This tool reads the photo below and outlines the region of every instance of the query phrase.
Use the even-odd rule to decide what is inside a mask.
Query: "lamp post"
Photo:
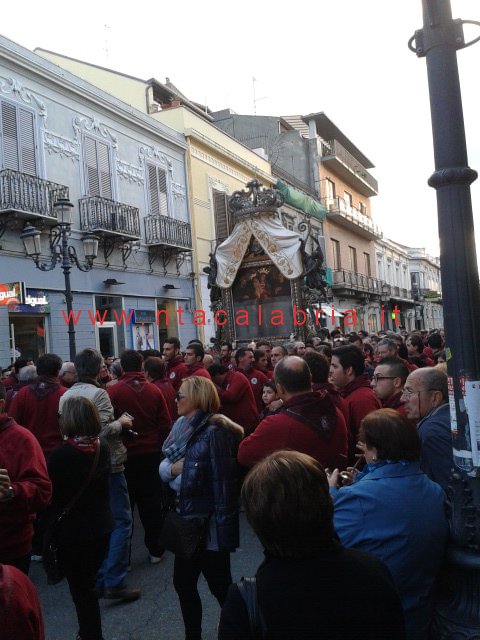
[[[85,264],[80,263],[75,248],[67,243],[71,232],[73,204],[67,198],[59,198],[54,205],[57,215],[58,225],[52,229],[50,244],[52,254],[50,263],[46,262],[40,262],[41,248],[41,232],[28,222],[20,236],[24,243],[26,254],[32,258],[37,268],[43,271],[51,271],[59,263],[64,274],[65,288],[65,296],[67,311],[70,360],[74,360],[76,353],[74,313],[72,305],[73,299],[70,280],[70,273],[73,264],[81,271],[86,272],[92,269],[94,261],[98,253],[98,237],[92,234],[86,234],[82,239],[85,258]]]
[[[448,551],[447,574],[437,608],[434,636],[440,640],[458,638],[469,640],[479,637],[480,619],[478,596],[480,589],[480,487],[476,425],[479,411],[466,411],[465,389],[470,387],[469,381],[480,381],[480,345],[478,341],[478,311],[480,307],[480,290],[475,245],[470,185],[478,176],[468,165],[463,115],[456,51],[480,39],[465,44],[462,26],[464,22],[480,25],[474,21],[452,20],[450,0],[423,0],[423,29],[415,32],[408,45],[420,57],[426,57],[430,99],[435,166],[435,171],[429,180],[429,185],[436,189],[437,197],[444,321],[450,396],[450,411],[453,440],[453,451],[456,468],[448,489],[452,538]]]

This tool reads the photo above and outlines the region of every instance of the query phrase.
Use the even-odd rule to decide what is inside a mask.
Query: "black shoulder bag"
[[[59,556],[59,537],[61,525],[74,505],[79,499],[91,481],[97,468],[100,454],[101,444],[99,440],[95,453],[94,459],[88,475],[85,481],[71,500],[64,509],[62,513],[53,525],[47,538],[44,542],[43,557],[43,567],[47,575],[47,584],[54,585],[62,581],[65,575]]]

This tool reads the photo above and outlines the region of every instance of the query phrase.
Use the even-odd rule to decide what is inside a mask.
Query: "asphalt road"
[[[127,578],[129,586],[142,588],[142,596],[138,601],[127,604],[101,600],[101,609],[104,640],[184,640],[184,629],[177,597],[172,584],[173,572],[173,555],[167,552],[159,565],[151,565],[148,560],[148,553],[143,544],[143,531],[139,523],[134,536],[132,555],[132,569]],[[30,575],[38,590],[45,622],[46,640],[74,640],[78,629],[75,612],[66,581],[54,586],[47,586],[44,572],[40,564],[32,563]],[[241,546],[232,556],[232,575],[234,580],[255,574],[256,569],[262,560],[261,546],[241,513]],[[199,582],[199,590],[204,608],[203,615],[203,640],[215,640],[220,611],[217,602],[209,592],[202,576]],[[135,522],[140,523],[137,514]]]

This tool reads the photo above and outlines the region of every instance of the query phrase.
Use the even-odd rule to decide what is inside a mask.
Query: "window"
[[[331,179],[327,178],[325,180],[325,196],[327,200],[327,203],[331,203],[334,199],[336,194],[335,189],[335,184]]]
[[[347,209],[353,207],[353,199],[352,195],[348,192],[344,191],[344,198]]]
[[[340,242],[334,239],[331,240],[332,246],[333,264],[333,268],[334,270],[341,269],[340,243]]]
[[[149,211],[150,215],[169,215],[167,184],[167,175],[165,171],[156,165],[152,164],[147,164],[147,184],[149,204]]]
[[[86,179],[86,185],[87,195],[92,196],[98,196],[109,199],[113,199],[113,191],[110,152],[110,148],[108,144],[86,135],[84,139],[85,151]]]
[[[350,266],[351,271],[355,273],[359,272],[358,271],[357,264],[357,251],[355,247],[349,246]]]
[[[365,273],[367,276],[371,276],[371,271],[370,254],[365,252],[364,253],[364,261]]]
[[[10,169],[31,175],[38,176],[37,167],[37,153],[35,141],[35,117],[34,113],[11,103],[1,101],[1,149],[3,157],[2,168],[6,169]]]
[[[215,228],[215,235],[217,243],[227,238],[229,234],[229,217],[228,212],[227,193],[213,189],[212,194],[214,214]]]
[[[366,206],[363,202],[359,201],[359,210],[361,214],[366,215],[367,215],[367,210]]]

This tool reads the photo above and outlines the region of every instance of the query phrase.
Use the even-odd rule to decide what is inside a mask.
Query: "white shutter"
[[[87,184],[86,184],[88,195],[93,196],[97,196],[112,199],[113,195],[110,158],[110,152],[108,144],[96,140],[85,135],[84,143],[85,145],[85,156]]]
[[[2,102],[1,107],[2,133],[3,168],[10,169],[31,175],[37,176],[36,146],[35,148],[35,117],[32,112],[21,108],[7,102]]]
[[[20,167],[19,162],[17,138],[17,123],[16,110],[15,106],[7,103],[2,103],[2,107],[1,111],[2,115],[2,129],[3,155],[4,161],[3,166],[4,168],[19,171]]]
[[[166,172],[155,165],[151,164],[147,164],[147,185],[149,197],[149,213],[152,215],[164,215],[168,216],[168,204],[167,181],[167,177]]]
[[[21,172],[31,175],[37,175],[36,160],[35,135],[34,134],[34,114],[23,109],[19,109],[20,134],[19,141],[20,151],[19,155],[21,160]]]

